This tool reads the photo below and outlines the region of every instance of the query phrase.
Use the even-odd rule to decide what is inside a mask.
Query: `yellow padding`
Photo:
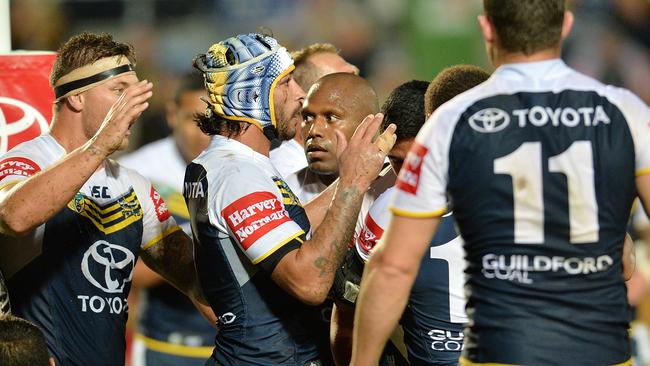
[[[136,338],[142,340],[146,346],[147,349],[158,352],[178,356],[208,359],[211,355],[214,347],[207,347],[203,346],[195,347],[170,343],[153,339],[140,334],[136,334]]]

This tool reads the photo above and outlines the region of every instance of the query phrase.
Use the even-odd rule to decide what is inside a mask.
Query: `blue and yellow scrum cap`
[[[255,33],[237,35],[212,45],[205,54],[199,54],[194,60],[194,66],[203,73],[206,87],[209,97],[206,115],[213,113],[226,119],[251,123],[259,128],[270,138],[277,136],[273,100],[273,95],[277,82],[294,69],[292,58],[286,49],[280,45],[273,37]]]

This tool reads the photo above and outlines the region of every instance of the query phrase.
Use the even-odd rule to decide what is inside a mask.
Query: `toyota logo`
[[[30,105],[22,101],[6,97],[0,97],[0,154],[4,153],[14,146],[22,142],[39,136],[43,132],[48,130],[48,123],[42,114],[36,109]]]
[[[96,287],[107,293],[122,293],[126,282],[131,281],[133,274],[133,270],[135,263],[135,256],[131,251],[124,247],[116,245],[101,240],[94,243],[85,253],[81,263],[82,271],[87,280]]]
[[[504,129],[509,125],[510,117],[506,111],[496,108],[487,108],[477,112],[469,118],[469,125],[475,130],[482,133],[491,133],[498,132]]]

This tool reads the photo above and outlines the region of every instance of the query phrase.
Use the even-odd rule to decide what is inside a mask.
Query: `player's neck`
[[[53,117],[50,129],[50,135],[56,140],[58,144],[62,146],[66,152],[70,152],[81,146],[89,140],[87,139],[81,130],[81,121],[77,120],[74,116],[70,116],[68,111],[62,109]]]
[[[560,58],[560,47],[554,47],[539,51],[529,55],[519,52],[509,52],[499,49],[495,51],[493,62],[494,66],[498,67],[505,64],[524,63],[544,61]]]
[[[334,182],[338,177],[338,172],[334,174],[325,175],[327,174],[317,174],[318,179],[325,185],[328,186]]]
[[[233,139],[249,147],[255,151],[263,155],[268,157],[270,148],[270,142],[260,129],[255,126],[249,126],[246,131],[235,137]]]

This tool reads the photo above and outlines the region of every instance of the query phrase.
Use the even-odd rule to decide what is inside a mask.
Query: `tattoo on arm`
[[[330,246],[324,248],[324,255],[319,256],[314,260],[313,264],[319,271],[319,278],[323,279],[329,286],[324,286],[319,290],[328,293],[331,282],[342,259],[347,250],[348,243],[353,234],[363,195],[356,186],[351,187],[339,188],[342,191],[336,193],[335,199],[328,215],[317,232],[319,238],[316,239],[317,242],[329,242]]]
[[[194,265],[192,241],[183,231],[179,230],[168,235],[150,247],[146,250],[142,252],[141,257],[150,268],[159,274],[166,280],[184,293],[190,297],[201,297]],[[202,298],[197,299],[204,303]]]

